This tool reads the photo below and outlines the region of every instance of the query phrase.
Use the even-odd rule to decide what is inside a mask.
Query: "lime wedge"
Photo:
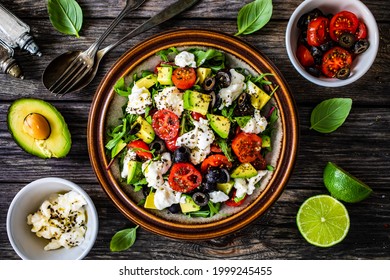
[[[347,234],[350,226],[349,216],[347,210],[343,204],[334,198],[328,195],[317,195],[306,200],[301,206],[297,215],[297,225],[300,232],[305,239],[312,244],[321,247],[330,247],[342,241]]]
[[[324,170],[323,177],[324,183],[326,187],[332,196],[337,199],[346,202],[351,203],[355,203],[361,201],[366,198],[372,193],[372,189],[363,182],[358,179],[333,163],[332,162],[328,162]]]

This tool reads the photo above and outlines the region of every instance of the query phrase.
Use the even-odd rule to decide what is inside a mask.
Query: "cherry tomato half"
[[[208,168],[211,167],[217,167],[230,169],[232,166],[232,164],[225,155],[221,154],[213,154],[215,155],[211,155],[204,160],[201,165],[201,171],[202,173],[206,173]]]
[[[346,68],[350,68],[352,63],[352,55],[346,50],[340,47],[334,47],[324,54],[322,61],[322,67],[321,67],[323,74],[327,76],[328,77],[335,77],[338,72],[342,69]]]
[[[232,196],[229,200],[225,201],[225,204],[228,206],[233,207],[237,207],[241,205],[242,205],[245,200],[247,196],[245,193],[245,197],[240,200],[237,203],[234,199],[236,198],[236,191],[234,188],[232,195]]]
[[[136,140],[127,144],[127,147],[133,149],[136,154],[139,158],[143,160],[148,160],[153,158],[152,153],[148,152],[150,149],[149,147],[144,141],[140,140]]]
[[[191,116],[194,120],[199,121],[200,118],[206,119],[206,116],[202,114],[195,112],[192,111],[191,114]]]
[[[307,43],[312,46],[316,46],[317,47],[323,44],[327,41],[328,41],[328,30],[329,22],[328,18],[320,16],[310,21],[308,25],[307,34]]]
[[[176,163],[172,166],[168,180],[169,185],[173,190],[178,192],[187,193],[193,190],[201,185],[202,181],[202,177],[200,172],[190,163]]]
[[[238,158],[241,163],[246,163],[253,162],[260,154],[261,147],[262,143],[262,140],[258,135],[250,133],[241,132],[240,134],[239,134],[233,139],[232,144],[232,149],[235,154]]]
[[[359,24],[359,21],[357,17],[354,13],[347,11],[341,11],[332,17],[329,26],[330,37],[335,41],[338,41],[338,39],[341,35],[342,34],[346,32],[353,34],[355,34]]]
[[[188,67],[179,67],[181,68],[176,68],[173,72],[172,77],[172,81],[174,84],[178,89],[185,90],[190,88],[195,85],[196,79],[196,73],[194,68]]]
[[[178,135],[180,123],[177,115],[171,111],[166,109],[161,109],[163,110],[159,110],[153,115],[152,120],[152,126],[155,132],[161,139],[166,140],[172,140]]]
[[[173,152],[180,146],[176,146],[176,142],[178,137],[177,135],[176,137],[170,140],[165,140],[165,142],[166,146],[169,151]]]
[[[308,49],[302,44],[298,46],[296,56],[297,54],[297,59],[298,59],[302,66],[307,67],[314,65],[314,59],[312,55]]]
[[[367,28],[364,22],[363,21],[359,21],[359,24],[355,34],[356,40],[365,39],[367,36]]]

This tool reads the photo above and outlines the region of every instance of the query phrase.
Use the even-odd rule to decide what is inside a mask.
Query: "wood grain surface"
[[[108,199],[98,182],[91,167],[88,154],[86,131],[90,104],[97,86],[114,62],[127,50],[139,42],[161,32],[181,28],[200,28],[224,32],[233,35],[236,31],[236,17],[239,10],[247,1],[202,0],[190,10],[175,18],[134,38],[110,52],[104,59],[94,81],[80,93],[59,98],[49,93],[42,84],[41,76],[47,64],[54,58],[65,51],[75,49],[86,49],[104,30],[124,5],[125,0],[94,1],[78,0],[84,12],[84,23],[80,38],[63,35],[54,30],[48,18],[45,1],[19,0],[2,0],[2,4],[11,10],[31,27],[34,36],[43,53],[43,57],[34,57],[16,50],[15,56],[25,73],[25,80],[21,81],[1,74],[0,79],[0,259],[20,259],[9,243],[6,231],[6,215],[12,199],[23,186],[36,179],[49,176],[58,176],[79,184],[91,196],[98,210],[100,226],[96,243],[86,259],[296,259],[390,259],[390,32],[390,2],[385,0],[363,1],[375,16],[380,30],[380,46],[376,60],[368,72],[360,79],[351,85],[339,88],[326,88],[312,84],[299,75],[288,59],[284,40],[287,21],[301,0],[273,0],[274,9],[271,21],[262,29],[254,34],[241,37],[271,59],[287,80],[296,101],[300,123],[300,140],[299,151],[294,171],[282,196],[265,214],[243,230],[221,238],[198,242],[179,241],[159,236],[139,228],[136,242],[130,250],[118,253],[109,252],[109,242],[115,232],[134,225],[123,216]],[[294,221],[299,207],[305,199],[313,195],[327,193],[322,180],[322,171],[328,161],[334,162],[365,182],[375,191],[368,199],[360,203],[346,205],[351,219],[350,231],[344,242],[328,249],[321,249],[308,244],[301,236]],[[25,153],[16,145],[7,129],[7,111],[12,101],[21,97],[31,97],[40,98],[50,102],[62,113],[72,134],[73,147],[67,158],[42,160]],[[352,97],[353,105],[351,112],[345,123],[337,131],[326,135],[310,130],[310,114],[315,105],[323,100],[335,97]],[[112,43],[161,9],[161,1],[149,0],[141,8],[125,18],[107,40],[106,44]],[[175,0],[165,0],[163,5],[168,5]]]

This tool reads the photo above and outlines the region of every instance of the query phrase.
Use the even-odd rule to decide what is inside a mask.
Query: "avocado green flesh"
[[[8,111],[7,124],[8,122],[8,128],[15,141],[22,149],[31,154],[43,158],[49,158],[53,157],[58,158],[65,157],[71,149],[71,135],[63,117],[54,106],[40,99],[28,98],[21,98],[12,103]],[[25,132],[23,128],[24,118],[31,113],[38,113],[45,117],[50,126],[51,132],[48,138],[44,140],[36,140]]]

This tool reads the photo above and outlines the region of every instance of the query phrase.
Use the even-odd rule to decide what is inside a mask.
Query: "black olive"
[[[224,71],[220,71],[218,72],[217,72],[216,76],[215,76],[217,84],[221,86],[223,88],[225,88],[229,86],[231,82],[231,78],[229,73]]]
[[[334,46],[334,42],[333,41],[329,41],[319,46],[320,50],[323,52],[325,52],[332,48]]]
[[[352,48],[352,50],[354,54],[358,54],[362,53],[368,49],[369,45],[369,41],[366,39],[361,39],[357,41],[356,41]]]
[[[322,63],[322,57],[320,57],[316,56],[315,58],[314,56],[314,61],[315,65],[321,65]]]
[[[224,168],[220,168],[221,172],[220,177],[218,183],[226,183],[230,181],[230,175],[228,170]]]
[[[160,154],[161,154],[166,151],[166,149],[165,142],[163,140],[156,138],[150,145],[150,149],[153,150],[155,150],[155,153]]]
[[[313,57],[322,57],[323,53],[321,49],[314,46],[311,46],[310,49],[310,51]]]
[[[172,212],[170,213],[175,214],[181,212],[181,209],[180,204],[172,204],[171,206],[167,208],[169,212]]]
[[[190,152],[189,148],[185,147],[186,146],[182,146],[178,148],[174,151],[173,158],[173,162],[189,162],[190,160]]]
[[[238,97],[237,101],[237,105],[234,110],[234,113],[236,116],[253,115],[254,111],[254,107],[251,104],[251,100],[250,95],[244,92]]]
[[[215,77],[208,77],[204,80],[203,85],[203,89],[207,91],[212,91],[214,88],[216,82]]]
[[[336,77],[337,78],[343,80],[347,79],[349,77],[350,73],[350,68],[348,67],[346,67],[341,69],[337,72]]]
[[[320,16],[323,16],[323,13],[317,8],[315,9],[302,15],[299,19],[297,23],[297,27],[302,30],[306,30],[308,25],[310,21]]]
[[[220,107],[222,103],[222,98],[218,95],[220,94],[215,94],[214,92],[215,96],[215,101],[213,107],[214,108],[218,108]]]
[[[353,34],[346,32],[342,34],[341,34],[338,40],[338,42],[340,46],[348,49],[352,47],[354,45],[355,41],[355,36]]]
[[[330,20],[332,19],[334,15],[330,13],[325,16]]]
[[[221,175],[221,173],[220,169],[212,168],[214,169],[209,169],[205,176],[206,182],[213,184],[214,184],[218,183]]]
[[[216,190],[216,183],[212,183],[205,181],[207,182],[202,183],[203,191],[206,192],[212,192]]]
[[[309,67],[306,69],[308,73],[312,75],[312,76],[319,77],[321,76],[321,72],[318,68],[314,67]]]
[[[132,135],[138,133],[141,129],[141,124],[137,123],[130,129],[129,134],[130,134]]]
[[[207,194],[202,192],[195,192],[192,196],[192,198],[197,205],[202,207],[207,205],[209,200],[209,198]]]

